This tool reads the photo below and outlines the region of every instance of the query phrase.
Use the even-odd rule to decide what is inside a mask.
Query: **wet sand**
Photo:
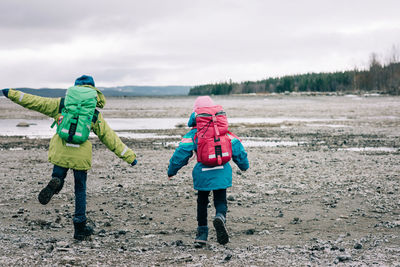
[[[166,175],[168,161],[175,148],[170,139],[123,139],[138,155],[138,166],[132,167],[119,159],[94,138],[93,168],[88,175],[88,216],[96,226],[94,235],[90,241],[78,242],[73,240],[72,218],[74,209],[73,178],[72,173],[68,174],[64,189],[45,206],[38,204],[37,194],[47,183],[53,166],[47,162],[48,139],[30,139],[18,137],[0,137],[0,176],[1,180],[0,217],[0,264],[4,266],[15,265],[125,265],[253,266],[343,265],[360,266],[367,265],[400,266],[400,176],[400,97],[301,97],[285,96],[263,97],[249,96],[240,97],[215,98],[216,102],[223,105],[229,117],[308,118],[321,118],[317,124],[304,121],[285,121],[277,123],[233,124],[231,130],[242,138],[249,140],[298,143],[291,146],[250,146],[246,148],[251,166],[247,172],[242,172],[232,164],[234,170],[233,187],[228,190],[228,207],[227,224],[231,241],[225,247],[216,242],[215,232],[211,226],[208,246],[200,249],[193,247],[196,225],[196,193],[193,189],[191,173],[194,162],[185,167],[169,182]],[[188,117],[194,97],[169,98],[110,98],[103,113],[106,118],[151,118]],[[0,118],[41,119],[45,117],[37,113],[26,111],[3,98],[0,102]],[[136,133],[155,132],[165,135],[183,135],[188,129],[181,125],[173,130],[137,130]],[[210,227],[214,208],[209,208]]]

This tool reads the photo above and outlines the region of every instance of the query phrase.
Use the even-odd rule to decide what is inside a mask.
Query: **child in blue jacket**
[[[209,202],[209,198],[210,191],[213,191],[213,198],[216,211],[216,215],[213,220],[213,224],[216,230],[218,243],[225,244],[229,242],[229,237],[225,226],[227,209],[226,189],[232,186],[232,169],[229,162],[221,166],[211,167],[198,162],[195,166],[192,172],[194,186],[194,190],[198,190],[197,207],[197,219],[198,223],[197,234],[194,242],[199,245],[205,245],[208,237],[207,214],[207,207]],[[184,166],[188,164],[189,160],[193,156],[193,151],[197,152],[197,144],[194,139],[197,131],[196,127],[195,112],[193,112],[190,117],[188,124],[189,127],[193,127],[189,132],[184,135],[182,139],[169,162],[168,173],[168,178],[174,176]],[[242,171],[248,170],[249,164],[247,154],[239,139],[236,136],[228,134],[231,140],[232,148],[232,159]],[[215,105],[209,96],[199,96],[194,103],[194,109],[202,107],[210,107]]]

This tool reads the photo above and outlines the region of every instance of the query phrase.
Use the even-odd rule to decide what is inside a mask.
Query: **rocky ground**
[[[223,104],[230,117],[254,117],[321,118],[326,120],[318,123],[292,122],[232,125],[232,130],[245,140],[298,141],[298,146],[247,147],[251,168],[243,173],[235,165],[233,187],[228,190],[228,226],[231,242],[224,246],[216,242],[215,231],[211,228],[208,247],[198,249],[193,246],[196,224],[196,193],[192,188],[191,172],[194,160],[169,182],[166,175],[168,161],[174,150],[168,141],[156,139],[123,139],[138,155],[138,166],[132,167],[120,160],[101,143],[94,138],[93,168],[88,175],[88,215],[97,229],[91,240],[79,242],[73,240],[72,218],[74,207],[73,180],[72,173],[68,174],[65,188],[44,207],[37,202],[37,194],[47,183],[53,166],[47,162],[48,140],[16,137],[0,137],[0,177],[1,181],[0,210],[0,266],[67,265],[91,266],[95,265],[132,266],[172,265],[205,266],[332,266],[336,265],[363,266],[400,266],[400,138],[400,97],[302,97],[284,96],[262,97],[241,97],[215,98],[217,102]],[[172,98],[130,98],[110,99],[103,113],[105,117],[187,117],[194,97]],[[0,118],[44,118],[39,114],[25,111],[3,98],[0,102]],[[172,130],[158,131],[162,134],[181,135],[188,130],[182,126]],[[209,222],[214,212],[214,207],[209,208]]]

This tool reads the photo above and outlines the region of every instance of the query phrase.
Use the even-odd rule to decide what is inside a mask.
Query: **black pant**
[[[74,175],[75,203],[75,212],[73,220],[76,224],[84,221],[86,221],[86,187],[87,175],[87,171],[81,170],[73,170]],[[57,177],[64,180],[67,174],[68,169],[60,166],[54,165],[52,177]]]
[[[209,201],[208,196],[209,198],[210,191],[198,191],[197,206],[197,216],[198,226],[207,226],[207,208]],[[214,206],[216,210],[216,214],[222,214],[226,218],[227,206],[226,193],[226,189],[221,189],[219,190],[213,190],[213,194]]]

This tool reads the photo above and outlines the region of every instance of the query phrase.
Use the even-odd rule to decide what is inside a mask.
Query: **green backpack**
[[[57,134],[63,139],[70,143],[76,144],[80,144],[84,142],[88,139],[91,129],[91,123],[95,116],[97,117],[98,112],[95,112],[97,101],[97,93],[95,89],[88,87],[74,86],[67,89],[65,100],[62,107],[62,100],[60,104],[61,115],[56,123],[57,123]]]

